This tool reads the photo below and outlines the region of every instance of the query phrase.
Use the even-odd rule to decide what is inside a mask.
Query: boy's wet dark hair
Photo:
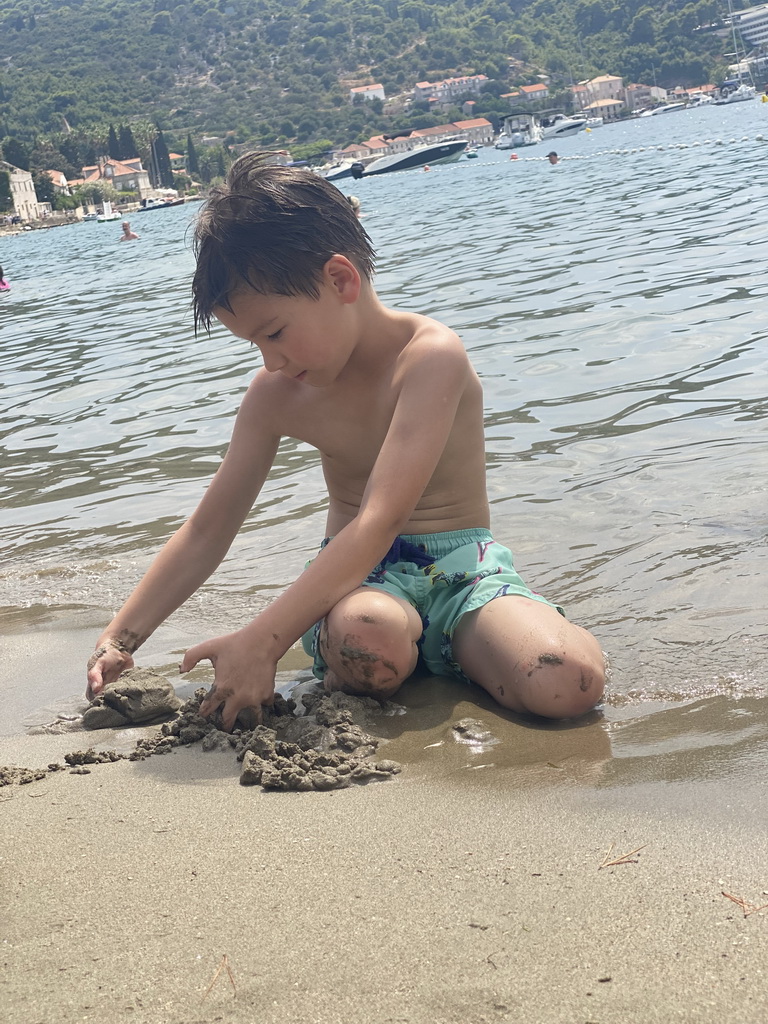
[[[246,285],[261,294],[304,295],[318,299],[322,268],[334,253],[348,257],[367,280],[373,276],[375,254],[368,236],[346,198],[334,185],[308,169],[282,166],[266,162],[269,154],[252,152],[238,159],[232,166],[223,185],[212,189],[195,228],[196,271],[192,283],[195,330],[202,326],[209,330],[216,306],[231,311],[230,296],[237,289]]]

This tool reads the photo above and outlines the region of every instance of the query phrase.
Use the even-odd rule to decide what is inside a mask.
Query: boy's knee
[[[530,660],[527,666],[521,666],[524,678],[519,694],[528,712],[552,719],[568,719],[578,717],[593,709],[603,696],[605,681],[605,670],[602,655],[596,657],[590,652],[572,654],[547,648]]]
[[[418,655],[414,626],[406,609],[397,600],[375,592],[357,591],[339,603],[328,615],[321,631],[321,651],[330,671],[326,678],[326,687],[385,699],[394,693],[415,667]]]

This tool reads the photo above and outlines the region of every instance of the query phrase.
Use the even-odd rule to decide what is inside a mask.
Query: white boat
[[[379,157],[364,167],[360,162],[353,165],[352,176],[358,178],[396,171],[418,168],[428,165],[457,161],[467,146],[468,139],[449,138],[442,141],[424,145],[406,152]]]
[[[588,119],[585,117],[569,117],[563,114],[557,114],[550,118],[540,120],[540,125],[542,136],[542,140],[548,140],[575,135],[586,127]]]
[[[183,205],[185,201],[183,197],[168,198],[166,199],[157,197],[153,198],[144,198],[135,212],[142,212],[150,210],[166,208],[173,206]]]
[[[720,99],[715,100],[715,105],[727,105],[733,103],[746,101],[755,99],[757,95],[756,88],[750,84],[746,83],[742,83],[735,88],[730,90],[721,89]]]
[[[514,149],[537,144],[542,140],[541,128],[531,115],[516,115],[505,118],[502,129],[494,143],[495,148],[501,150]]]
[[[103,222],[121,220],[121,214],[112,210],[111,202],[104,199],[102,205],[103,207],[103,212],[97,216],[97,221],[101,223]]]
[[[713,97],[707,94],[699,93],[691,96],[689,100],[688,107],[691,108],[699,107],[708,105],[712,105],[714,101]]]
[[[322,177],[329,181],[333,181],[343,179],[352,176],[352,171],[353,161],[343,161],[332,165],[321,172]]]
[[[734,48],[735,65],[729,65],[729,70],[735,73],[735,78],[724,82],[721,86],[719,96],[715,101],[715,105],[726,105],[755,99],[758,94],[753,82],[750,66],[750,62],[746,60],[746,55],[740,43],[740,38],[737,32],[735,19],[731,0],[728,0],[728,10]],[[746,77],[750,81],[745,81]]]
[[[586,122],[585,129],[591,129],[602,126],[604,123],[604,119],[600,116],[589,116]]]
[[[685,109],[686,104],[682,102],[673,102],[644,110],[640,115],[640,117],[647,117],[670,113],[680,110]]]
[[[98,214],[94,212],[90,213],[84,213],[82,220],[85,222],[98,221]]]

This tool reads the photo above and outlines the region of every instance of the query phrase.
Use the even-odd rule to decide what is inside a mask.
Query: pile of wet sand
[[[300,714],[297,701],[276,695],[274,705],[263,709],[262,722],[246,721],[229,733],[222,730],[219,715],[207,720],[198,713],[207,691],[202,687],[182,705],[167,678],[149,670],[134,670],[110,686],[90,705],[79,722],[66,724],[65,732],[80,728],[102,728],[137,724],[171,714],[176,717],[160,726],[156,736],[139,739],[130,754],[90,747],[64,755],[66,766],[55,762],[43,770],[0,765],[0,785],[32,783],[68,766],[71,774],[89,774],[93,765],[126,759],[134,761],[172,752],[175,747],[200,744],[202,751],[231,751],[241,765],[240,783],[244,785],[257,785],[270,790],[327,790],[345,788],[356,783],[390,779],[402,769],[395,761],[375,758],[380,740],[365,730],[371,719],[387,713],[387,704],[368,698],[353,697],[339,692],[326,694],[320,690],[303,694]]]

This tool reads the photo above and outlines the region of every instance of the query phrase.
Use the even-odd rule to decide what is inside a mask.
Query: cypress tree
[[[191,176],[199,178],[200,174],[200,167],[198,158],[191,134],[187,135],[187,173]]]
[[[153,164],[154,164],[156,183],[166,188],[173,188],[173,175],[168,148],[164,139],[163,133],[160,129],[152,144]]]
[[[119,129],[119,136],[118,140],[119,146],[119,160],[134,159],[138,157],[138,150],[130,127],[126,125],[121,125]]]
[[[120,160],[120,148],[117,136],[113,125],[110,125],[109,129],[107,145],[108,156],[114,160]]]

